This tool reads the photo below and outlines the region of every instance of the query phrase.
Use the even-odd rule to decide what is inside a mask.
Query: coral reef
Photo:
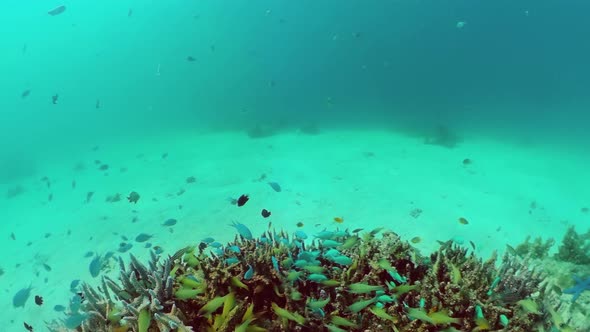
[[[255,239],[243,224],[235,223],[239,235],[225,246],[208,238],[194,246],[183,248],[163,262],[153,251],[149,266],[143,266],[133,255],[127,268],[120,260],[120,284],[105,276],[97,289],[82,284],[84,299],[77,310],[69,309],[67,318],[54,324],[52,331],[60,331],[73,316],[80,325],[70,324],[68,328],[78,331],[239,331],[440,331],[445,329],[467,331],[501,330],[518,331],[549,330],[553,324],[545,304],[544,275],[528,268],[528,261],[507,253],[496,267],[496,255],[484,262],[466,248],[447,242],[429,256],[423,256],[413,247],[393,232],[378,229],[362,234],[342,230],[320,231],[310,242],[301,230],[292,235],[271,229]]]
[[[530,242],[531,237],[527,236],[524,242],[520,244],[515,248],[516,254],[522,257],[529,257],[533,259],[543,259],[547,257],[550,249],[555,244],[555,240],[551,238],[548,239],[544,242],[542,238],[538,237],[532,242]]]
[[[159,331],[193,331],[190,327],[185,326],[181,321],[182,313],[176,309],[173,296],[173,279],[170,275],[172,263],[168,258],[159,264],[159,257],[152,251],[148,268],[141,263],[132,255],[128,268],[119,258],[120,272],[119,283],[106,276],[102,278],[100,286],[96,289],[85,283],[81,285],[81,292],[71,301],[66,319],[59,322],[53,322],[48,326],[51,331],[61,331],[65,328],[89,332],[148,331],[148,326],[155,325]]]
[[[573,226],[569,228],[564,237],[556,255],[556,259],[581,265],[585,265],[590,264],[590,230],[584,234],[578,234]]]

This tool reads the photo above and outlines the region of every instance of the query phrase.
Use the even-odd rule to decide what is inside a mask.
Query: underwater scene
[[[527,0],[455,1],[421,0],[240,0],[118,1],[24,0],[3,2],[0,100],[0,331],[158,332],[371,331],[411,332],[534,331],[559,332],[590,331],[590,28],[588,1]]]

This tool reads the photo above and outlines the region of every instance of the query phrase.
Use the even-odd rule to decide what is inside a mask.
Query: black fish
[[[25,322],[24,321],[24,326],[27,331],[32,332],[33,332],[33,327]]]
[[[60,95],[56,94],[52,96],[52,102],[53,104],[57,104],[59,96]]]
[[[266,218],[270,216],[271,214],[271,212],[266,209],[262,209],[261,214],[264,218]]]
[[[61,5],[49,11],[48,10],[48,14],[52,16],[56,16],[63,13],[66,9],[67,8],[63,5]]]
[[[100,102],[100,101],[98,98],[95,105],[96,110],[97,109],[99,109],[101,105]]]
[[[41,306],[43,303],[43,298],[41,296],[37,295],[36,295],[34,299],[36,304],[39,306]]]
[[[246,203],[249,199],[249,196],[244,194],[240,196],[237,201],[237,206],[240,207],[246,204]]]
[[[22,97],[23,99],[29,96],[31,91],[32,90],[28,89],[24,91],[23,91],[21,95],[21,99]]]
[[[132,203],[136,204],[140,198],[140,196],[137,192],[133,191],[132,191],[127,198],[130,203]]]
[[[195,58],[191,56],[187,56],[186,60],[190,62],[194,62],[196,60]]]

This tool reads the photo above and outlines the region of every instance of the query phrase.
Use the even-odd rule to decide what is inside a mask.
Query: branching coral
[[[128,268],[121,262],[120,284],[105,277],[102,286],[97,289],[84,285],[83,289],[86,299],[81,310],[88,317],[77,330],[110,331],[259,331],[379,331],[389,329],[396,331],[439,331],[445,327],[472,331],[497,330],[509,327],[511,331],[527,331],[551,327],[543,306],[542,276],[528,269],[526,262],[514,256],[506,255],[498,269],[495,265],[496,256],[484,262],[466,248],[447,243],[429,257],[425,257],[395,233],[377,229],[362,235],[340,230],[319,232],[312,241],[304,241],[308,236],[299,230],[294,236],[270,230],[258,238],[252,238],[249,231],[240,224],[243,234],[224,246],[214,245],[208,240],[193,247],[183,248],[160,265],[154,252],[147,268],[132,255]]]
[[[181,321],[182,314],[176,309],[173,297],[173,279],[170,275],[171,271],[171,262],[168,258],[158,265],[159,258],[155,253],[151,251],[151,259],[147,267],[140,262],[132,255],[127,268],[122,259],[119,259],[120,269],[119,283],[106,276],[102,278],[101,286],[96,289],[87,284],[82,284],[79,310],[73,309],[71,304],[67,319],[63,320],[63,325],[80,331],[99,332],[135,331],[146,332],[151,326],[158,327],[158,331],[193,331],[190,327],[185,326]],[[70,318],[80,316],[84,317],[76,327],[67,323]]]
[[[590,230],[585,234],[578,234],[573,226],[569,228],[564,237],[556,255],[556,258],[560,260],[582,265],[586,264],[590,264]]]
[[[530,236],[527,236],[524,242],[518,245],[515,250],[518,255],[522,257],[528,257],[536,259],[542,259],[546,258],[551,247],[555,244],[555,240],[551,238],[548,239],[544,242],[541,237],[535,238],[533,242],[530,242]]]

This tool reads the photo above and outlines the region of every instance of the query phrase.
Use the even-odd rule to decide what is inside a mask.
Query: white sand
[[[589,156],[571,151],[539,146],[518,146],[470,138],[453,150],[424,144],[421,140],[385,131],[328,131],[316,136],[288,133],[264,139],[248,139],[244,133],[195,134],[185,133],[155,138],[150,142],[133,139],[101,146],[97,153],[87,149],[55,162],[47,162],[36,177],[19,182],[26,188],[26,193],[11,199],[0,198],[2,266],[5,272],[0,278],[0,322],[11,322],[4,329],[20,331],[24,320],[41,331],[43,323],[58,316],[53,310],[55,304],[67,305],[69,284],[73,279],[91,280],[88,268],[91,258],[83,258],[86,252],[116,251],[124,234],[132,241],[138,233],[154,234],[152,244],[162,246],[167,254],[210,235],[221,242],[231,240],[236,232],[228,225],[234,220],[245,223],[256,236],[266,229],[269,220],[276,227],[294,231],[299,220],[305,224],[304,231],[311,235],[321,229],[340,226],[333,221],[334,216],[345,217],[341,227],[371,229],[382,226],[392,229],[407,239],[417,236],[422,238],[420,249],[433,250],[438,246],[435,240],[458,238],[474,242],[479,254],[487,258],[494,249],[504,250],[506,242],[516,246],[526,235],[561,238],[568,226],[574,224],[584,231],[590,227],[590,215],[581,213],[580,208],[590,205]],[[20,289],[30,284],[35,287],[25,308],[12,308],[12,297]],[[252,199],[243,207],[231,206],[227,199],[247,192]],[[133,189],[142,195],[138,205],[129,204],[124,197]],[[169,217],[179,219],[173,233],[160,224]],[[135,243],[131,252],[143,259],[149,254],[141,244]],[[111,166],[106,177],[94,164],[95,158]],[[117,193],[123,194],[121,203],[106,203],[105,197]],[[276,181],[283,187],[282,193],[274,192],[265,182]],[[45,298],[45,305],[37,308],[32,297],[38,293]],[[77,172],[72,169],[80,160],[86,164],[87,170]],[[271,218],[263,219],[259,214],[263,207],[273,212]],[[51,191],[39,179],[46,174],[51,179]],[[410,217],[410,211],[417,208],[424,210],[418,218]],[[88,191],[96,192],[90,203],[84,203]],[[195,175],[197,183],[185,184],[185,178]],[[39,262],[45,262],[53,268],[51,272],[45,271]],[[468,218],[469,225],[459,224],[458,217]],[[15,184],[0,185],[1,194]],[[463,158],[471,158],[472,165],[462,166]],[[537,207],[529,213],[531,201],[536,201]],[[182,196],[175,195],[182,187],[187,191]],[[52,203],[46,201],[50,191],[54,196]],[[267,180],[256,181],[262,174],[267,174]],[[71,187],[72,179],[77,182],[76,190]],[[135,223],[130,222],[135,215],[140,219]],[[169,153],[166,159],[160,158],[163,152]],[[17,241],[9,239],[12,231]]]

